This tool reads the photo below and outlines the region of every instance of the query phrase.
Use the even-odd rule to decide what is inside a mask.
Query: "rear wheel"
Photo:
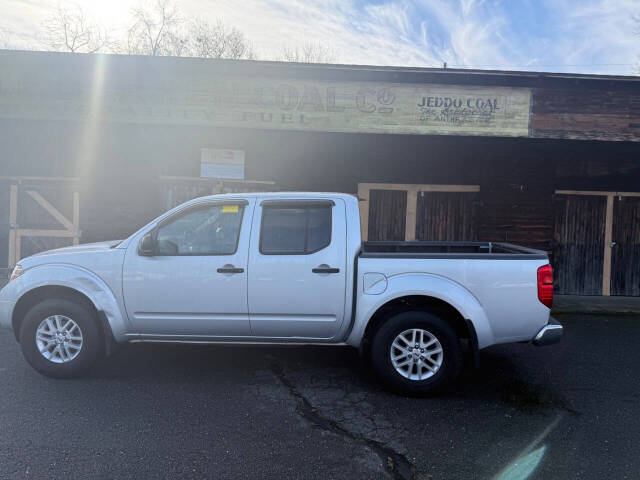
[[[44,375],[58,378],[78,376],[87,371],[97,359],[101,351],[100,333],[95,317],[91,311],[82,305],[66,299],[48,299],[37,304],[28,311],[21,324],[20,333],[20,341],[24,357],[35,370]]]
[[[444,319],[425,311],[408,311],[391,315],[375,333],[371,347],[371,362],[379,378],[386,386],[399,393],[415,395],[427,394],[443,387],[457,377],[462,365],[462,354],[458,339],[452,327]]]

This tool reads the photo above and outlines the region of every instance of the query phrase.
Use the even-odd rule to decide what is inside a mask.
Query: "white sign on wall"
[[[237,179],[244,180],[244,174],[245,152],[241,150],[203,148],[201,150],[201,162],[200,177],[207,178]]]

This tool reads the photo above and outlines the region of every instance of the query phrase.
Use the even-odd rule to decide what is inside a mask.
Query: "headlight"
[[[20,276],[24,273],[24,271],[20,264],[16,264],[11,274],[9,281],[12,281]]]

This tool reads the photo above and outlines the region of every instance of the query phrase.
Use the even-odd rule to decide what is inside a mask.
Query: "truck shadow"
[[[360,358],[356,350],[348,347],[292,346],[239,346],[134,344],[121,347],[115,354],[99,363],[89,375],[96,380],[115,380],[157,384],[178,382],[186,386],[191,382],[207,382],[224,383],[233,388],[255,383],[258,377],[264,382],[274,364],[300,388],[329,385],[334,389],[358,393],[367,397],[397,397],[379,385],[366,361]],[[553,382],[540,377],[541,365],[549,362],[548,354],[527,345],[496,346],[480,352],[480,368],[467,364],[456,382],[444,391],[429,397],[411,399],[416,402],[449,400],[494,402],[509,405],[524,413],[544,413],[559,409],[577,414],[569,402],[554,386]],[[520,356],[521,351],[525,351],[528,355]],[[269,377],[276,383],[276,377]]]

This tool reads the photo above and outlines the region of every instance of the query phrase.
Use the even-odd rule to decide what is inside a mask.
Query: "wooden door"
[[[475,193],[458,192],[426,192],[420,191],[417,197],[416,230],[416,239],[427,241],[475,241],[474,214]]]
[[[606,204],[606,197],[602,196],[570,195],[559,195],[555,201],[555,220],[553,254],[552,261],[554,270],[555,286],[555,292],[559,294],[590,295],[601,295],[603,274]]]
[[[613,198],[613,223],[611,255],[611,295],[640,296],[640,197],[620,196]]]
[[[369,194],[368,241],[403,241],[405,238],[406,220],[407,198],[407,192],[400,190],[380,190],[372,189]]]
[[[10,196],[10,189],[8,185],[0,183],[0,275],[3,275],[2,280],[6,279],[7,269],[8,271],[9,237],[10,222],[9,218]]]

